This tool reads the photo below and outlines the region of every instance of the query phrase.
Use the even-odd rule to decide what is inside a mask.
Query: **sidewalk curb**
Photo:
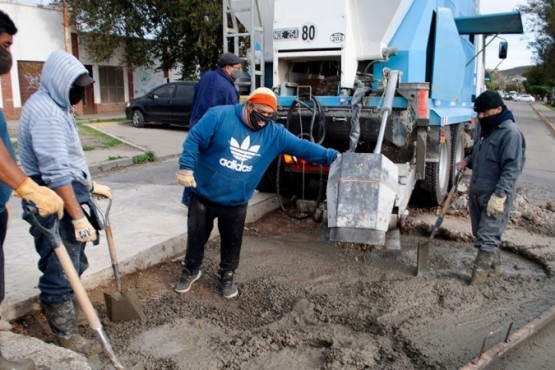
[[[539,110],[536,108],[535,104],[531,104],[531,105],[533,109],[536,113],[544,122],[551,130],[555,135],[555,125],[547,119],[543,113]]]

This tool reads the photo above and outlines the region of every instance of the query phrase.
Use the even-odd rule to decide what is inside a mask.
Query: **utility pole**
[[[67,4],[66,0],[63,0],[62,5],[63,3],[63,19],[64,33],[65,47],[65,51],[71,54],[72,53],[71,46],[70,35],[69,22],[69,18],[68,13]]]

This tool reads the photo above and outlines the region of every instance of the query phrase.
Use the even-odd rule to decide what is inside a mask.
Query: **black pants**
[[[213,228],[214,220],[218,218],[218,229],[220,233],[221,242],[220,249],[220,263],[219,274],[222,275],[228,271],[235,271],[239,264],[242,241],[247,209],[248,205],[234,206],[224,206],[218,205],[191,194],[190,202],[188,212],[188,236],[184,272],[196,272],[200,267],[203,261],[205,246],[209,238]]]

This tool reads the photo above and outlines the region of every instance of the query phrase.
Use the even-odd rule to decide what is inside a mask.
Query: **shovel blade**
[[[417,253],[417,267],[416,276],[421,276],[427,273],[428,271],[429,250],[429,246],[430,242],[428,240],[427,242],[419,244],[418,246]]]
[[[145,316],[138,295],[134,290],[126,292],[104,293],[105,302],[109,319],[114,322],[138,320],[145,321]]]

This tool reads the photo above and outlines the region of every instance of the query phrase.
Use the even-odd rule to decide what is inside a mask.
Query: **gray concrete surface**
[[[110,216],[117,248],[120,270],[124,274],[147,267],[169,258],[184,254],[186,234],[186,210],[177,203],[183,188],[176,185],[138,184],[131,186],[107,182],[115,193],[114,204]],[[21,220],[20,200],[12,198],[10,202],[12,210],[6,241],[4,245],[6,258],[6,298],[2,306],[3,316],[8,320],[20,317],[33,309],[39,309],[37,284],[39,276],[37,267],[38,257],[29,234],[27,223]],[[133,156],[152,150],[160,161],[176,161],[181,151],[181,146],[186,134],[185,130],[177,129],[154,130],[149,128],[137,129],[126,123],[95,123],[96,128],[121,139],[128,144],[123,148],[91,151],[86,153],[92,172],[100,174],[113,167],[131,165]],[[83,276],[83,282],[86,288],[92,288],[113,278],[107,245],[103,236],[100,246],[88,247],[90,267]],[[34,352],[43,351],[53,353],[50,345],[31,338],[11,333],[0,333],[0,346],[7,351],[7,357],[14,358],[28,354],[28,347]],[[253,221],[277,207],[276,195],[257,192],[249,204],[248,221]],[[540,103],[534,103],[533,108],[551,130],[555,134],[555,112]],[[135,218],[136,214],[144,213],[148,210],[148,217]],[[426,221],[432,226],[436,219],[430,216]],[[87,369],[76,363],[71,369]],[[130,217],[135,217],[133,222],[124,222]],[[45,362],[41,368],[52,368]],[[450,221],[446,218],[445,227],[449,227]],[[109,158],[122,157],[116,160]]]
[[[123,275],[184,253],[185,248],[187,211],[178,203],[183,188],[176,183],[171,185],[136,184],[131,187],[127,184],[111,183],[99,180],[112,188],[114,195],[113,205],[110,214],[120,270]],[[35,251],[32,239],[28,232],[28,224],[21,219],[21,208],[19,199],[12,197],[10,203],[12,211],[7,236],[4,246],[6,262],[6,297],[2,305],[2,316],[9,320],[23,316],[31,310],[39,308],[37,297],[39,293],[37,285],[40,274],[37,267],[38,255]],[[127,143],[127,148],[105,149],[85,152],[91,171],[100,174],[115,163],[108,158],[126,155],[126,157],[118,160],[117,166],[132,165],[132,156],[152,150],[160,161],[175,161],[177,170],[177,162],[186,130],[170,128],[161,130],[145,128],[138,129],[125,122],[118,123],[94,123],[96,128]],[[87,250],[90,266],[81,278],[86,289],[91,288],[113,278],[113,274],[105,236],[101,235],[101,243],[97,246],[88,245]],[[256,193],[249,204],[248,221],[254,221],[268,211],[277,208],[277,200],[274,194]],[[100,209],[106,209],[107,201],[99,201]],[[131,216],[134,222],[128,222]]]

